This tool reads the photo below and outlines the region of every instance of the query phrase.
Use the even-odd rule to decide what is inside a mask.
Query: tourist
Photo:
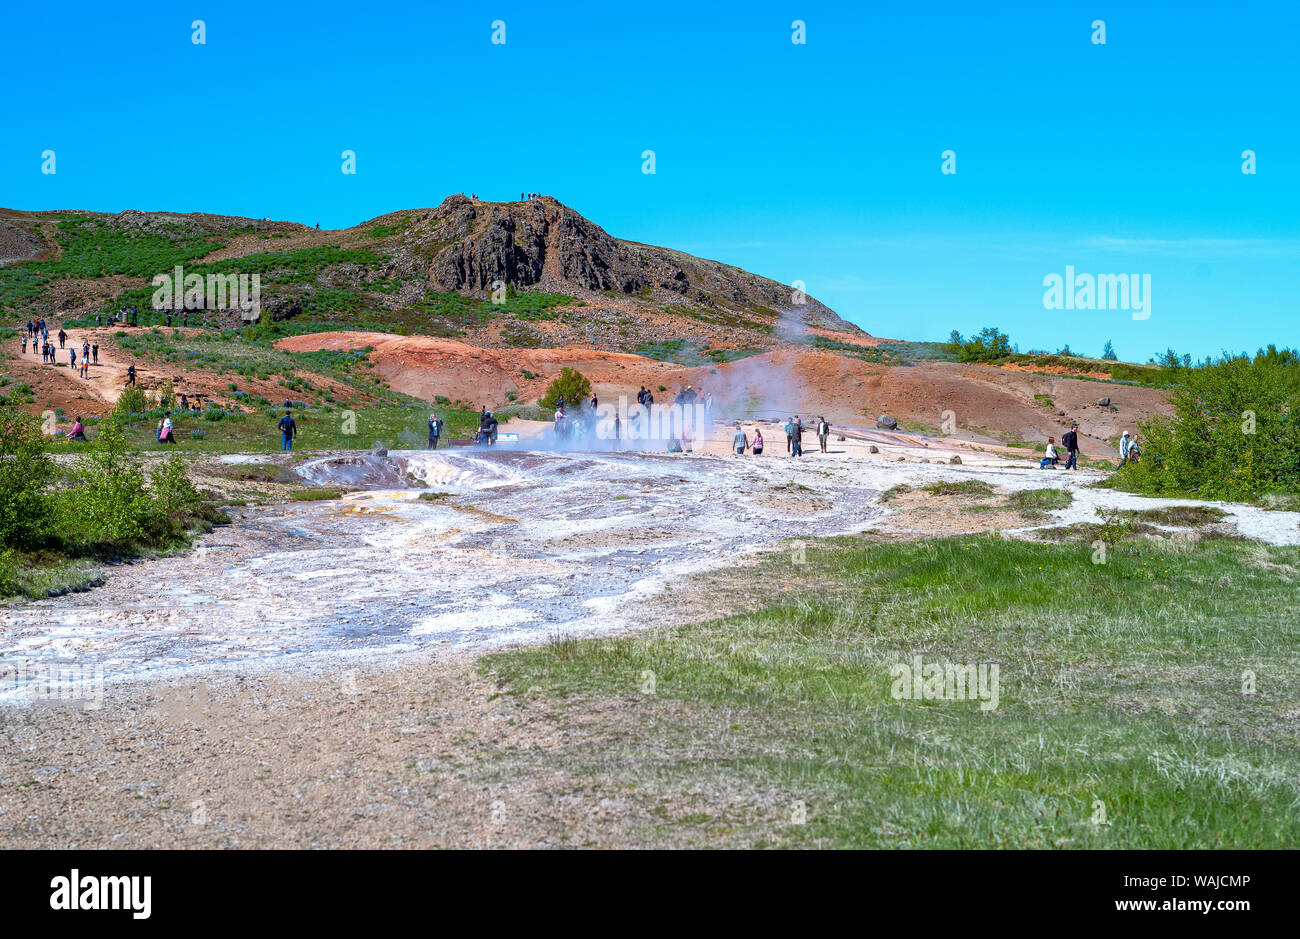
[[[1044,456],[1040,462],[1040,469],[1049,467],[1056,468],[1059,459],[1053,436],[1049,437],[1045,450]]]
[[[1077,459],[1079,450],[1077,433],[1078,427],[1077,423],[1073,423],[1069,431],[1063,435],[1062,444],[1065,448],[1067,452],[1067,460],[1064,468],[1067,469],[1077,470]]]
[[[282,435],[282,451],[291,451],[292,447],[293,441],[297,434],[296,424],[290,412],[286,411],[284,415],[278,423],[278,427]]]
[[[764,441],[760,430],[756,426],[753,432],[752,451],[753,455],[761,455],[764,447]]]
[[[733,445],[734,451],[737,456],[743,456],[749,446],[749,442],[743,429],[738,423],[733,438]]]
[[[436,414],[430,414],[428,420],[428,449],[433,450],[437,450],[442,428],[442,423]]]
[[[818,419],[817,430],[817,434],[820,446],[820,450],[823,454],[827,452],[827,445],[830,432],[830,425],[825,421],[824,417]]]
[[[86,442],[85,429],[80,416],[75,418],[73,427],[66,435],[69,441],[77,441]]]
[[[1126,465],[1129,460],[1130,449],[1132,445],[1129,432],[1125,430],[1122,435],[1119,446],[1120,460],[1120,466]]]
[[[159,442],[169,444],[175,444],[174,431],[173,423],[170,417],[170,411],[166,411],[158,427],[157,434],[157,438]]]

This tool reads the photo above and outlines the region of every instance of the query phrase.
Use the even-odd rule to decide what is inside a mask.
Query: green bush
[[[115,405],[114,411],[124,419],[128,419],[131,415],[144,414],[149,410],[151,405],[143,390],[137,386],[132,385],[123,389]]]
[[[54,462],[44,451],[45,444],[38,419],[7,405],[0,405],[0,548],[35,548],[49,541],[55,523],[53,500],[46,487],[55,479],[57,471]]]
[[[78,460],[73,473],[76,486],[65,494],[62,509],[65,516],[65,530],[78,536],[78,540],[94,545],[121,549],[146,541],[147,521],[151,511],[150,499],[145,487],[145,476],[139,460],[127,448],[121,420],[115,416],[100,423],[100,435]]]
[[[1203,498],[1256,499],[1268,493],[1300,492],[1300,354],[1271,347],[1254,355],[1226,356],[1212,363],[1178,369],[1180,382],[1172,394],[1173,418],[1156,418],[1140,425],[1141,461],[1121,468],[1112,482],[1117,487],[1154,494],[1194,494]]]
[[[562,394],[567,405],[579,404],[589,398],[591,393],[591,385],[589,380],[576,370],[568,367],[563,367],[558,377],[549,385],[545,394],[539,402],[540,406],[548,410],[555,408],[559,398]]]

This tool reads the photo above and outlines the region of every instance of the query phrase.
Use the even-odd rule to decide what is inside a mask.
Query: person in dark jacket
[[[442,428],[442,423],[436,414],[430,414],[428,421],[428,449],[436,450],[437,448]]]
[[[1067,461],[1065,465],[1065,469],[1073,469],[1077,470],[1077,459],[1079,450],[1077,433],[1078,427],[1077,423],[1071,425],[1070,430],[1065,433],[1062,438],[1062,444],[1068,452]]]
[[[278,427],[282,434],[282,451],[291,451],[292,447],[293,441],[297,434],[296,428],[296,424],[290,412],[286,411],[284,415],[278,423]]]

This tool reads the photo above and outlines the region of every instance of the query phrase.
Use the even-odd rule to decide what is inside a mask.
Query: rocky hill
[[[622,352],[665,341],[698,351],[755,351],[819,336],[870,344],[870,337],[810,296],[797,303],[791,287],[728,265],[667,249],[621,240],[552,197],[493,204],[455,194],[436,207],[391,213],[346,230],[324,231],[293,223],[209,215],[130,211],[118,214],[0,211],[0,255],[12,262],[0,269],[0,315],[7,320],[38,312],[59,319],[85,318],[131,304],[148,311],[152,278],[183,264],[186,273],[259,273],[264,319],[295,331],[363,327],[460,339],[483,347],[530,347],[583,344]],[[239,325],[236,313],[211,315],[221,325]]]

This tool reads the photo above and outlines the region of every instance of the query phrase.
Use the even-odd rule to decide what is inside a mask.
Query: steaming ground
[[[5,610],[0,662],[66,660],[103,667],[106,682],[156,681],[221,669],[334,670],[354,664],[381,665],[415,654],[634,628],[659,621],[651,598],[705,571],[743,562],[744,557],[800,538],[918,527],[879,502],[881,491],[900,484],[918,486],[939,480],[984,479],[1005,490],[1058,486],[1072,489],[1075,502],[1043,525],[1094,521],[1097,508],[1192,504],[1185,500],[1153,500],[1081,486],[1096,477],[1015,468],[905,463],[813,455],[804,458],[555,453],[463,450],[317,458],[298,470],[315,483],[368,487],[336,501],[296,503],[239,511],[232,523],[205,537],[197,553],[110,568],[103,588]],[[1238,533],[1273,543],[1300,543],[1296,514],[1228,505]],[[968,531],[990,526],[984,516],[962,517]],[[953,532],[923,522],[921,535]],[[2,691],[12,699],[23,690],[11,682]]]

